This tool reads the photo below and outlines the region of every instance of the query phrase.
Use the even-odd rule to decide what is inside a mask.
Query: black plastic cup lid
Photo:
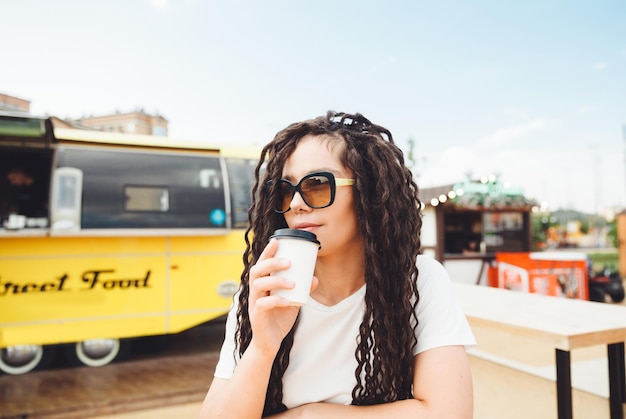
[[[290,238],[301,239],[309,241],[320,245],[320,243],[317,239],[316,235],[308,231],[301,230],[295,229],[283,228],[285,229],[281,229],[275,230],[274,234],[269,238]]]

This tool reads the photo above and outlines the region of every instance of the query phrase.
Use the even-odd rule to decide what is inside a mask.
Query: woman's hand
[[[252,330],[252,340],[250,344],[255,346],[264,353],[277,354],[282,341],[292,328],[298,315],[299,307],[290,305],[286,298],[270,294],[271,290],[293,288],[295,284],[291,280],[278,276],[270,276],[270,273],[286,269],[290,267],[290,260],[274,258],[278,245],[277,240],[273,239],[268,244],[260,256],[256,264],[250,268],[249,283],[249,314]],[[312,290],[317,286],[317,278],[313,277]]]
[[[252,330],[252,340],[239,361],[230,380],[215,377],[203,403],[201,417],[206,418],[246,418],[261,417],[264,405],[267,388],[273,363],[282,342],[293,326],[298,314],[299,306],[289,306],[289,301],[282,297],[269,294],[272,290],[293,288],[294,284],[279,276],[270,276],[271,272],[287,269],[291,265],[288,260],[274,258],[279,244],[272,239],[260,256],[258,262],[249,270],[249,289],[248,312]],[[317,277],[313,277],[311,291],[318,285]],[[247,395],[242,399],[241,394]]]

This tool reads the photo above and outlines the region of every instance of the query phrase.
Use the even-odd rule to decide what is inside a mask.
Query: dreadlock
[[[280,179],[285,162],[304,136],[323,136],[331,141],[343,144],[341,158],[342,164],[354,174],[354,207],[365,243],[365,313],[359,328],[355,357],[358,363],[355,373],[357,383],[352,392],[353,405],[368,405],[384,403],[412,398],[413,368],[413,350],[417,343],[415,332],[417,325],[416,308],[418,301],[416,260],[420,247],[421,218],[419,208],[418,190],[410,171],[405,165],[402,152],[387,129],[372,123],[360,114],[337,113],[329,111],[326,116],[292,124],[276,134],[273,140],[263,148],[259,162],[255,170],[255,184],[252,191],[252,204],[248,214],[250,223],[245,235],[244,270],[241,277],[235,341],[239,355],[243,355],[253,337],[248,314],[249,282],[249,269],[256,263],[274,230],[287,227],[284,216],[273,211],[267,181]],[[273,364],[265,400],[264,416],[284,411],[282,378],[289,364],[289,357],[298,321],[284,339]]]

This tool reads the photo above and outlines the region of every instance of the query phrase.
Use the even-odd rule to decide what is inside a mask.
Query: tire
[[[606,293],[603,288],[599,287],[589,287],[589,301],[600,302],[605,302],[606,294]]]
[[[78,366],[98,367],[110,364],[111,362],[122,359],[128,353],[128,342],[120,339],[90,339],[69,345],[65,349],[65,354],[68,361],[71,365]]]
[[[14,375],[21,375],[35,370],[44,368],[51,363],[55,356],[57,347],[53,345],[46,346],[38,345],[18,345],[0,349],[0,372],[5,374]]]
[[[625,297],[625,292],[623,287],[621,286],[614,286],[609,290],[609,294],[613,302],[618,303],[623,301]]]

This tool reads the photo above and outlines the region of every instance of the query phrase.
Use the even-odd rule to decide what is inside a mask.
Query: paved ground
[[[98,368],[70,368],[62,365],[43,371],[34,372],[20,376],[0,376],[0,417],[4,419],[22,418],[69,419],[74,418],[119,417],[115,414],[134,412],[141,415],[134,418],[197,417],[200,404],[211,382],[223,334],[223,324],[217,323],[197,328],[171,338],[167,349],[157,351],[139,347],[130,360]],[[187,405],[191,405],[185,414],[179,410]],[[155,410],[173,405],[177,407],[169,409]]]

